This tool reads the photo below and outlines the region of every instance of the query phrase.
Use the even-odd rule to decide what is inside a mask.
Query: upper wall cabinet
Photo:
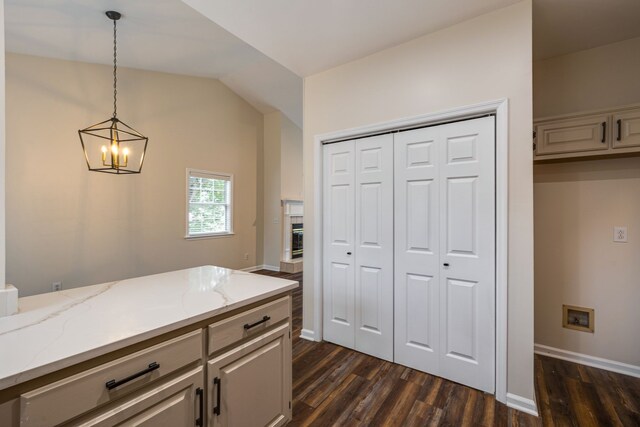
[[[540,120],[534,123],[534,161],[544,160],[634,153],[640,154],[640,107],[614,109],[590,114],[580,114]]]
[[[640,147],[640,108],[639,108],[625,112],[617,113],[613,115],[613,121],[615,126],[614,130],[613,147],[615,149],[630,147]]]

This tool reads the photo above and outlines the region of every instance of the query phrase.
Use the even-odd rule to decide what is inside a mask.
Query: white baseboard
[[[524,412],[537,417],[538,413],[537,406],[534,400],[522,397],[511,393],[507,393],[506,398],[507,402],[506,403],[508,407]]]
[[[314,331],[306,329],[302,329],[301,332],[300,338],[311,341],[316,341]]]
[[[248,267],[241,269],[241,271],[250,272],[252,272],[260,270],[266,270],[276,272],[280,272],[280,268],[275,266],[266,265],[262,264],[264,265],[260,265],[249,267]]]
[[[588,355],[561,349],[539,344],[534,344],[534,352],[538,354],[544,355],[564,360],[601,369],[640,378],[640,366],[633,365],[611,360]]]

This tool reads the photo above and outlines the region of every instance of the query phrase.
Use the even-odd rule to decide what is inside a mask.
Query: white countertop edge
[[[290,285],[233,303],[226,306],[169,324],[99,347],[61,359],[0,379],[0,391],[28,381],[66,368],[132,345],[199,322],[274,296],[286,293],[299,287],[299,282],[282,279],[291,282]]]

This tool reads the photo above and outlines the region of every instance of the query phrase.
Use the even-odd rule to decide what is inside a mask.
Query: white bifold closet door
[[[494,392],[495,348],[495,142],[494,117],[487,117],[398,133],[394,140],[395,162],[395,309],[395,362],[437,375],[488,392]]]
[[[393,136],[389,134],[324,145],[323,244],[324,339],[387,360],[393,360],[393,156]]]

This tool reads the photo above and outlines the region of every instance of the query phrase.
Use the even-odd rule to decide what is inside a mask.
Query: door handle
[[[617,122],[617,141],[621,141],[621,119],[618,119]]]
[[[602,136],[601,143],[605,143],[606,141],[606,120],[604,123],[603,121],[601,125],[602,127]]]
[[[106,389],[111,390],[137,378],[153,371],[160,368],[159,364],[153,361],[148,367],[144,369],[121,380],[117,381],[113,379],[105,383]]]
[[[214,414],[219,416],[220,414],[221,389],[221,382],[220,378],[216,377],[213,382],[216,387],[216,405],[213,409]]]
[[[270,316],[265,315],[262,319],[251,324],[245,324],[244,327],[245,330],[248,330],[252,328],[268,321],[271,319]]]
[[[203,427],[204,413],[204,412],[203,389],[199,387],[196,390],[196,394],[198,398],[199,402],[199,416],[197,420],[196,418],[195,425],[199,427]]]

